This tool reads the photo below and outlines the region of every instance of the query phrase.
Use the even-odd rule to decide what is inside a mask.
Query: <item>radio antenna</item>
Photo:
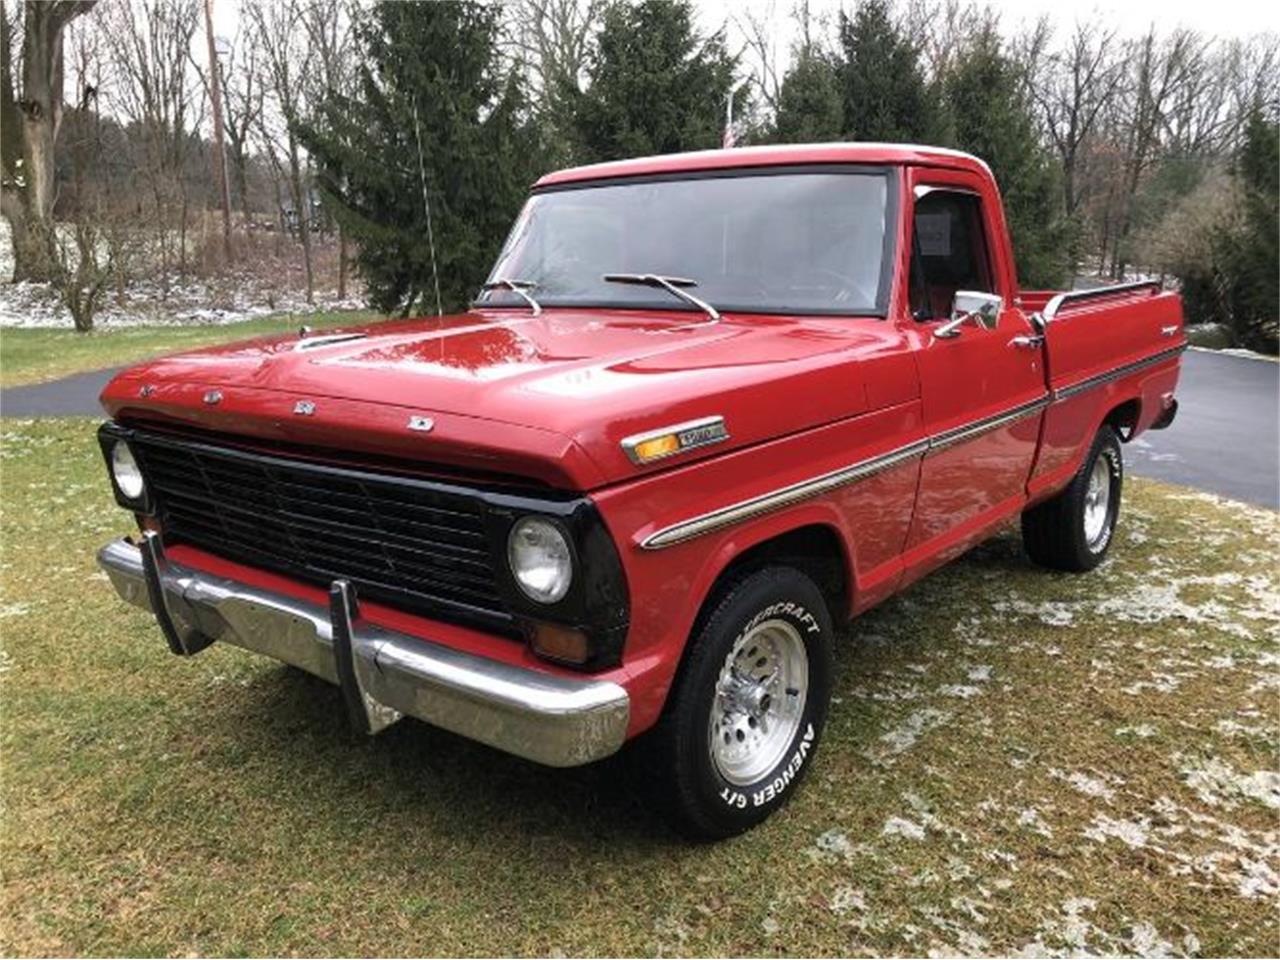
[[[426,217],[436,307],[438,316],[442,315],[442,305],[438,274],[436,251],[434,243],[433,227],[425,173],[425,167],[416,97],[412,98],[422,198]]]

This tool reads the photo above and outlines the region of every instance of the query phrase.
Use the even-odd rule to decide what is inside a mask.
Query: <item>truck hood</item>
[[[539,316],[512,310],[475,311],[454,316],[388,322],[315,334],[259,340],[154,360],[127,370],[108,385],[101,399],[109,414],[124,420],[167,420],[222,432],[523,476],[553,485],[583,490],[851,416],[915,397],[915,379],[900,331],[883,319],[738,315],[708,324],[692,313],[547,309]],[[643,469],[631,463],[619,444],[626,436],[714,415],[724,416],[730,440]]]

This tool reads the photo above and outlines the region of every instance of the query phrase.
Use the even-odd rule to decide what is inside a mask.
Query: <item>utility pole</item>
[[[221,74],[213,31],[213,0],[204,0],[204,6],[209,64],[214,136],[214,152],[213,163],[215,183],[219,190],[222,206],[224,257],[228,265],[233,259],[229,184],[224,139]]]

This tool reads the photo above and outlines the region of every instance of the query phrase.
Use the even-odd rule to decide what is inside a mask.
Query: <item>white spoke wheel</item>
[[[1110,461],[1103,454],[1095,459],[1090,473],[1084,499],[1083,520],[1085,540],[1090,549],[1096,550],[1101,544],[1105,536],[1109,535],[1111,480],[1112,473]]]
[[[652,798],[677,829],[692,839],[711,840],[737,835],[761,822],[790,799],[814,761],[830,698],[832,625],[826,601],[813,579],[793,567],[777,565],[738,575],[715,588],[686,648],[684,658],[659,723],[646,739],[648,784]]]
[[[709,745],[712,759],[721,777],[738,787],[752,784],[776,767],[792,743],[801,724],[808,690],[808,658],[800,633],[792,623],[781,619],[768,619],[742,633],[725,659],[716,685],[716,696],[708,723]]]

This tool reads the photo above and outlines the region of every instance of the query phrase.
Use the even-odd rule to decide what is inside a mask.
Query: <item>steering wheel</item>
[[[827,268],[810,265],[805,265],[798,272],[799,277],[807,276],[817,279],[834,280],[836,284],[836,292],[832,299],[835,303],[843,303],[853,300],[860,304],[870,304],[874,302],[874,297],[868,295],[858,282],[847,276]],[[831,283],[819,283],[823,288],[830,289]]]

